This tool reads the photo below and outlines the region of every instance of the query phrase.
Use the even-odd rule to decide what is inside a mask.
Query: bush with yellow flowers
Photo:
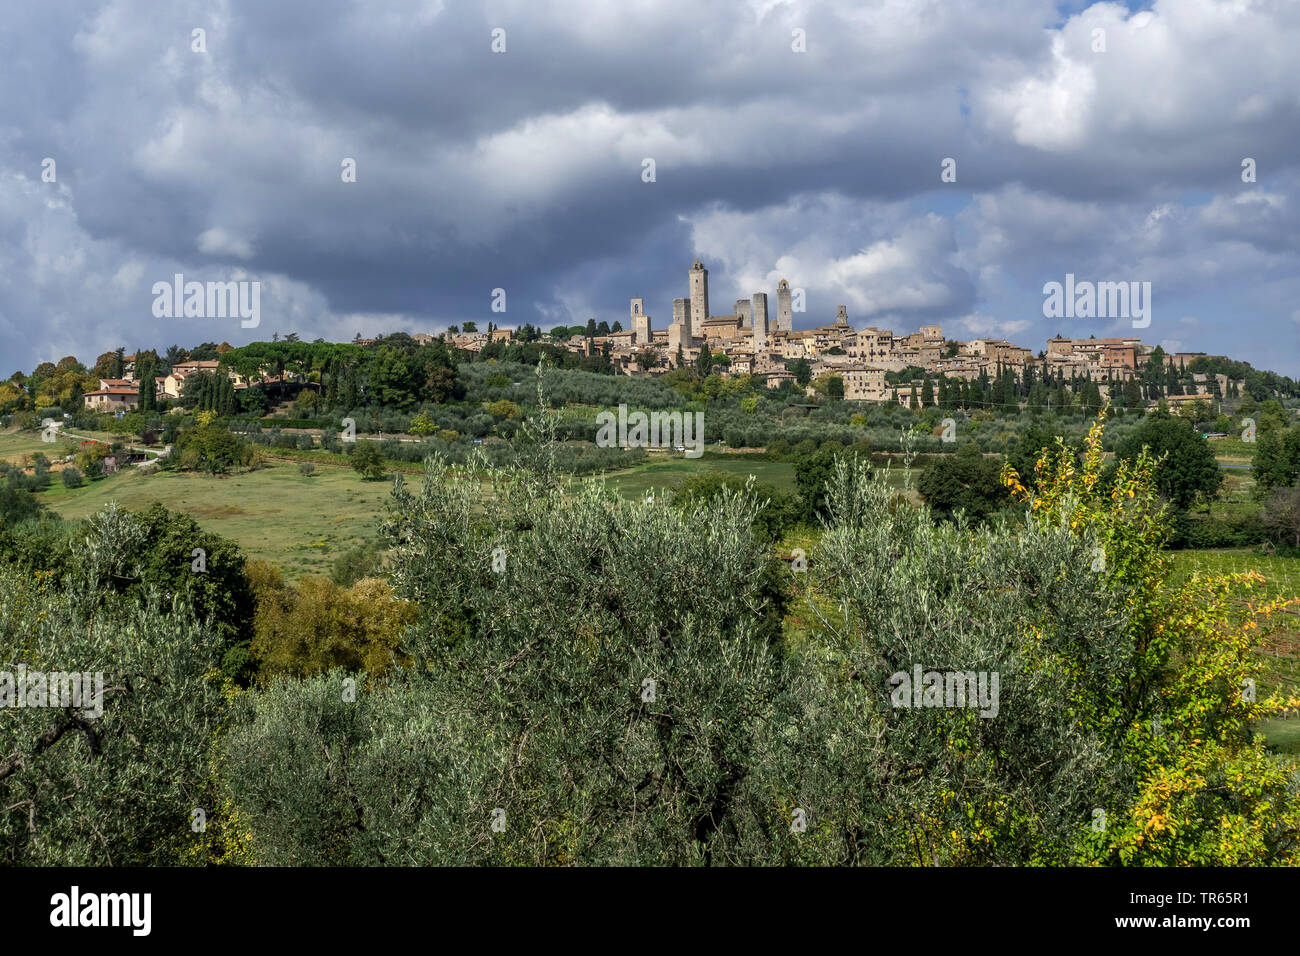
[[[1135,775],[1131,788],[1099,817],[1106,825],[1089,824],[1078,851],[1078,862],[1133,865],[1234,865],[1300,862],[1300,800],[1288,761],[1269,752],[1255,729],[1259,722],[1300,704],[1300,697],[1264,696],[1256,690],[1264,675],[1260,649],[1282,613],[1298,601],[1264,601],[1255,596],[1264,579],[1256,573],[1193,577],[1181,585],[1171,582],[1171,565],[1161,550],[1167,530],[1153,479],[1155,463],[1146,453],[1134,462],[1121,462],[1111,482],[1103,480],[1102,419],[1091,428],[1080,464],[1062,444],[1043,455],[1037,465],[1037,491],[1026,490],[1015,471],[1005,468],[1002,479],[1014,496],[1028,505],[1032,521],[1064,526],[1096,543],[1098,571],[1127,592],[1127,643],[1132,657],[1127,685],[1094,714],[1105,737],[1118,743],[1125,766]]]

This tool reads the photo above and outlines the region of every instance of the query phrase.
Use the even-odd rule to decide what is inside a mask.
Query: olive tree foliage
[[[281,863],[687,863],[704,859],[746,769],[746,756],[779,687],[778,641],[784,601],[771,558],[750,532],[760,502],[730,492],[697,509],[677,510],[652,500],[625,502],[597,483],[570,484],[556,468],[554,422],[542,394],[544,369],[537,369],[539,415],[527,422],[520,441],[522,467],[493,468],[477,455],[461,468],[430,458],[419,490],[409,490],[399,474],[385,526],[394,595],[411,602],[420,614],[394,653],[401,661],[381,684],[336,672],[302,683],[282,682],[248,696],[226,746],[227,792],[248,826],[259,860]]]
[[[1095,700],[1113,696],[1124,684],[1123,598],[1094,571],[1089,545],[1058,526],[976,528],[932,521],[925,509],[909,507],[860,462],[840,460],[829,486],[827,529],[810,568],[810,610],[819,622],[807,653],[796,660],[748,782],[753,820],[767,835],[744,835],[736,863],[759,859],[766,838],[779,837],[775,861],[824,864],[931,865],[1064,862],[1108,793],[1121,784],[1113,744],[1081,718]],[[917,670],[999,678],[996,710],[954,695],[955,706],[917,706],[912,693],[896,692],[895,674],[914,678]],[[779,814],[760,812],[778,794]],[[800,816],[805,830],[790,830]]]
[[[130,556],[145,536],[145,529],[130,515],[111,506],[89,520],[82,561],[63,579],[0,562],[0,669],[16,675],[20,664],[30,672],[103,672],[102,715],[84,707],[40,706],[0,710],[0,863],[15,865],[161,865],[178,863],[195,839],[193,809],[212,810],[207,754],[223,710],[221,689],[214,679],[222,639],[181,600],[167,602],[154,590],[140,597],[118,594],[109,582],[139,576]]]
[[[433,460],[417,492],[398,482],[385,532],[391,547],[394,591],[420,608],[421,618],[402,643],[415,662],[384,687],[372,688],[351,705],[340,701],[338,674],[302,685],[282,684],[250,697],[248,721],[230,736],[233,798],[251,821],[255,841],[268,862],[435,863],[687,863],[705,859],[747,768],[749,751],[779,688],[779,596],[769,587],[768,558],[750,536],[757,501],[728,492],[704,508],[683,512],[652,501],[624,502],[594,483],[568,489],[539,470],[490,471],[478,464],[450,472]]]
[[[383,682],[337,672],[248,693],[222,760],[227,798],[260,862],[291,864],[876,864],[897,865],[1292,861],[1300,841],[1300,806],[1287,770],[1250,733],[1250,722],[1274,711],[1241,694],[1252,669],[1253,626],[1223,612],[1234,581],[1199,613],[1192,591],[1168,591],[1159,554],[1165,531],[1149,454],[1104,481],[1099,423],[1080,466],[1064,447],[1045,459],[1036,493],[1009,471],[1003,483],[1029,506],[1024,522],[937,523],[858,461],[840,460],[830,478],[823,535],[803,567],[779,565],[753,525],[761,501],[751,488],[726,490],[697,506],[620,500],[598,484],[560,481],[544,439],[529,446],[532,468],[494,469],[479,460],[454,470],[433,459],[418,491],[397,482],[385,527],[394,593],[419,609]],[[899,676],[944,675],[940,696],[900,693]],[[949,674],[969,675],[984,699],[946,697]],[[792,589],[800,602],[796,623],[782,621]]]
[[[1123,600],[1092,568],[1088,543],[1058,527],[980,529],[936,525],[859,466],[841,462],[830,490],[831,516],[807,589],[815,633],[795,651],[772,624],[784,597],[766,575],[769,558],[750,533],[758,500],[729,490],[694,512],[609,497],[597,484],[570,489],[537,480],[535,472],[445,471],[435,462],[416,493],[398,483],[388,527],[395,592],[420,607],[421,619],[402,642],[414,663],[385,685],[359,689],[351,704],[340,673],[253,693],[229,744],[230,790],[265,863],[401,863],[652,864],[1064,862],[1121,776],[1109,741],[1080,717],[1096,697],[1114,694],[1124,678]],[[890,677],[914,668],[1000,674],[997,715],[980,718],[977,708],[893,708]]]

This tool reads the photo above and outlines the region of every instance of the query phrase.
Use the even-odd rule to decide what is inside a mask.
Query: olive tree
[[[132,548],[145,538],[145,530],[129,515],[111,508],[91,520],[80,567],[62,580],[0,562],[0,670],[8,674],[7,690],[18,692],[18,673],[27,673],[26,707],[0,711],[0,862],[12,865],[162,865],[180,863],[214,806],[208,763],[209,748],[223,712],[221,688],[213,680],[222,638],[182,599],[166,601],[154,590],[137,600],[105,586],[110,579],[140,572],[129,566]],[[44,677],[39,685],[34,675],[57,672],[102,673],[102,702],[63,700]]]
[[[420,608],[421,619],[402,642],[413,663],[388,684],[368,687],[348,704],[339,673],[304,684],[282,683],[249,697],[245,716],[229,740],[232,797],[248,813],[263,858],[278,862],[688,863],[706,859],[747,772],[749,751],[780,688],[779,634],[786,572],[755,542],[751,529],[759,501],[727,491],[703,507],[679,511],[652,500],[622,502],[594,483],[571,488],[540,471],[490,471],[477,464],[450,471],[432,460],[418,492],[398,482],[386,530],[395,592]]]

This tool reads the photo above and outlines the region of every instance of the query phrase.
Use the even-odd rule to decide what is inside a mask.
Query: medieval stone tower
[[[753,346],[756,352],[764,350],[768,347],[769,324],[767,294],[759,292],[752,295]]]
[[[837,308],[836,324],[841,326],[848,325],[847,309],[847,305],[839,305]]]
[[[644,298],[631,298],[630,314],[631,326],[634,333],[634,345],[651,345],[652,337],[650,318],[644,311]]]
[[[685,323],[675,322],[668,327],[668,339],[669,361],[675,368],[676,354],[679,348],[684,349],[692,348],[693,344],[689,338],[689,329]]]
[[[750,309],[751,303],[749,299],[739,299],[735,301],[734,312],[734,316],[741,320],[742,327],[750,327]]]
[[[780,331],[792,331],[792,307],[791,290],[787,280],[781,279],[778,284],[777,291],[777,310],[776,329]]]
[[[691,325],[691,311],[690,300],[686,298],[675,298],[673,301],[673,313],[672,324],[686,327]]]
[[[697,258],[694,262],[689,273],[690,307],[690,323],[692,336],[699,337],[703,335],[703,324],[709,316],[708,291],[708,272]]]

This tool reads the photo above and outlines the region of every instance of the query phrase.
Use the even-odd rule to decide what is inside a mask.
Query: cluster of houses
[[[1136,337],[1072,339],[1054,336],[1040,354],[1002,339],[984,338],[962,341],[945,339],[940,325],[928,325],[906,335],[872,327],[854,329],[849,323],[847,306],[839,305],[834,322],[807,329],[793,329],[792,291],[784,278],[777,285],[777,315],[770,319],[766,292],[735,301],[732,314],[709,314],[707,269],[696,259],[689,272],[689,296],[673,300],[673,321],[665,328],[656,330],[641,298],[630,299],[628,328],[601,337],[574,336],[556,345],[585,354],[608,350],[611,363],[627,375],[659,375],[683,365],[695,365],[703,348],[715,357],[725,354],[727,363],[714,366],[723,375],[757,375],[773,390],[796,376],[786,368],[791,360],[807,359],[814,377],[830,374],[842,378],[846,400],[909,403],[920,388],[920,380],[888,383],[885,374],[915,368],[952,379],[976,379],[1010,369],[1021,375],[1028,366],[1057,378],[1095,381],[1102,395],[1140,375],[1154,348]],[[447,336],[448,343],[474,354],[492,341],[509,340],[511,329],[496,329],[491,333],[463,333]],[[1170,404],[1212,399],[1206,374],[1194,374],[1193,379],[1203,387],[1194,394],[1167,397]],[[1180,369],[1205,353],[1168,354],[1167,359]],[[1228,391],[1227,377],[1219,375],[1220,395]]]
[[[84,394],[83,399],[86,408],[111,413],[138,407],[139,383],[134,374],[135,366],[135,355],[127,355],[124,361],[123,377],[119,379],[100,378],[98,389]],[[215,373],[219,367],[219,360],[196,360],[178,363],[164,376],[158,376],[154,378],[155,396],[159,401],[180,399],[186,378],[200,372]],[[224,373],[231,379],[233,387],[237,390],[247,388],[250,383],[244,376],[227,368]],[[258,378],[259,382],[267,383],[281,381],[281,376],[265,375]],[[287,380],[294,377],[287,373],[282,377]]]
[[[125,356],[123,379],[100,378],[99,388],[84,395],[85,407],[99,411],[114,412],[137,408],[140,384],[134,377],[134,355]],[[160,400],[179,398],[186,378],[200,371],[215,372],[219,365],[218,360],[202,360],[177,363],[166,376],[154,377],[155,396]],[[247,387],[247,383],[235,373],[229,372],[237,388]]]

